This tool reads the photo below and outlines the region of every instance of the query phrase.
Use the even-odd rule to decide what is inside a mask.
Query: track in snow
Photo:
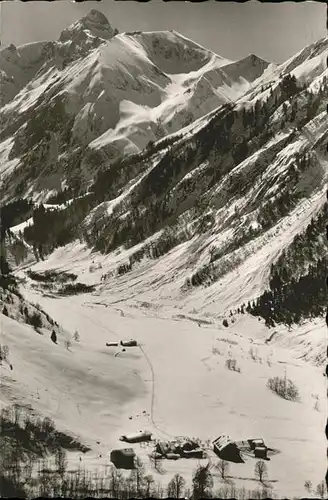
[[[150,360],[143,347],[139,344],[139,347],[150,368],[152,376],[152,385],[151,398],[150,415],[150,419],[154,427],[160,432],[170,438],[175,438],[175,436],[169,434],[161,429],[156,423],[154,419],[154,415],[155,395],[155,374],[153,366]]]

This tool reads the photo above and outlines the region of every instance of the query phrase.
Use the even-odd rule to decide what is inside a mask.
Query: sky
[[[326,7],[324,3],[314,2],[305,2],[261,3],[254,0],[242,4],[235,2],[216,2],[212,0],[202,3],[192,3],[180,1],[164,2],[160,0],[152,0],[147,3],[128,1],[101,0],[101,2],[89,1],[81,3],[74,3],[68,0],[60,0],[52,2],[37,1],[24,3],[20,1],[0,2],[0,12],[1,42],[3,47],[13,42],[16,46],[29,42],[43,40],[56,40],[63,29],[87,13],[94,8],[104,13],[113,27],[118,28],[120,32],[138,30],[149,31],[174,29],[196,42],[229,59],[238,60],[252,53],[270,62],[280,63],[286,60],[304,47],[327,35],[326,28]]]

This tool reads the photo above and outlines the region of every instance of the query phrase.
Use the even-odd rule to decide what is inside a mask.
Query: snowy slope
[[[289,346],[282,348],[278,342],[265,344],[266,334],[264,326],[255,321],[237,323],[227,331],[219,323],[200,327],[187,319],[170,317],[161,312],[154,318],[154,312],[128,308],[122,304],[112,307],[99,303],[99,297],[77,297],[63,300],[45,298],[33,291],[25,291],[29,297],[39,301],[67,331],[79,330],[81,340],[67,351],[61,338],[57,346],[28,328],[15,325],[9,318],[2,318],[3,332],[0,340],[9,345],[14,369],[12,373],[0,366],[4,382],[2,404],[18,399],[54,419],[59,429],[72,434],[93,449],[82,458],[84,466],[94,469],[108,465],[107,457],[109,450],[122,446],[118,438],[122,434],[145,428],[153,432],[155,437],[161,439],[184,435],[196,436],[205,441],[226,432],[234,439],[262,436],[268,445],[280,451],[268,463],[269,475],[275,493],[285,496],[301,495],[305,477],[316,485],[323,476],[325,469],[325,447],[322,435],[325,419],[324,410],[325,382],[320,371],[294,356]],[[153,470],[148,458],[149,449],[137,446],[135,448],[148,471],[165,486],[176,471],[190,482],[198,461],[190,460],[163,463],[164,475]],[[301,403],[284,401],[269,391],[264,384],[270,376],[283,375],[285,367],[288,375],[301,389]],[[236,486],[253,489],[254,460],[247,457],[245,464],[230,464]],[[105,341],[131,337],[131,331],[142,347],[123,352],[119,349],[105,347]],[[225,362],[229,357],[236,358],[241,374],[230,372],[225,368]],[[72,454],[69,458],[71,467],[77,466],[79,457]],[[251,347],[257,355],[258,361],[252,361],[250,354]],[[219,478],[215,476],[215,485],[219,486]],[[317,400],[319,410],[313,409]],[[215,462],[214,454],[210,454],[210,459]],[[99,453],[103,458],[96,458]]]
[[[46,164],[49,160],[47,150],[38,137],[28,147],[30,132],[27,123],[36,130],[42,115],[43,127],[48,131],[53,130],[60,131],[59,148],[68,156],[67,161],[76,164],[75,147],[87,147],[83,161],[84,175],[90,176],[89,156],[112,158],[124,153],[133,153],[141,150],[152,140],[157,140],[186,126],[224,103],[234,100],[251,87],[252,83],[269,64],[253,57],[235,62],[229,61],[198,45],[176,32],[140,32],[117,34],[101,14],[93,10],[89,15],[64,30],[57,42],[41,42],[36,46],[31,72],[16,78],[17,84],[14,91],[10,91],[1,112],[4,139],[12,137],[15,143],[11,151],[11,157],[21,161],[21,169],[33,168],[34,156]],[[5,61],[2,65],[0,59],[0,69],[8,72],[9,81],[11,77]],[[26,53],[27,47],[17,48],[18,53]],[[36,153],[27,156],[27,151],[32,147]],[[52,117],[53,110],[61,109]],[[3,49],[6,55],[12,49]],[[16,59],[11,67],[16,68]],[[37,57],[41,49],[42,58]]]
[[[16,48],[13,44],[0,50],[1,93],[1,106],[11,101],[20,90],[32,80],[48,58],[45,50],[47,42],[35,42],[33,43],[26,44]]]
[[[5,366],[0,366],[4,387],[0,397],[1,404],[12,402],[11,377],[15,377],[17,388],[13,395],[22,404],[31,404],[34,409],[55,419],[59,426],[74,435],[79,434],[93,446],[98,438],[100,429],[97,425],[92,429],[92,416],[88,411],[89,404],[97,406],[103,423],[102,434],[106,435],[106,429],[120,428],[121,415],[126,412],[125,406],[138,395],[142,396],[144,392],[144,385],[137,372],[142,368],[137,360],[131,367],[130,359],[119,361],[106,351],[100,343],[92,350],[86,345],[75,344],[71,351],[64,347],[65,335],[59,336],[57,345],[51,342],[50,338],[40,335],[30,327],[22,325],[1,314],[1,345],[10,345],[10,361],[13,366],[13,373]],[[71,414],[71,420],[67,421],[67,412]],[[65,337],[70,340],[70,334]]]
[[[326,68],[325,54],[328,49],[328,38],[324,38],[319,40],[315,43],[305,48],[281,65],[281,70],[285,73],[291,72],[299,79],[306,81],[310,81],[323,72]]]
[[[261,93],[257,98],[265,99],[268,95],[268,88],[272,87],[272,90],[276,88],[280,79],[284,76],[288,74],[294,75],[300,84],[307,85],[311,88],[314,84],[313,90],[318,91],[318,83],[321,82],[327,73],[327,67],[326,62],[328,47],[328,38],[326,37],[306,47],[298,53],[285,62],[277,66],[271,64],[265,68],[263,72],[256,81],[257,84],[262,86]],[[250,101],[256,96],[257,85],[255,89],[251,89],[246,94],[247,100]]]
[[[172,300],[181,300],[192,307],[194,303],[201,308],[217,310],[217,301],[222,305],[222,310],[253,298],[266,286],[270,266],[297,233],[301,231],[324,202],[325,183],[327,176],[327,158],[323,149],[328,127],[323,100],[315,117],[311,119],[296,133],[293,123],[287,123],[282,131],[283,106],[279,105],[268,119],[271,136],[260,148],[254,138],[253,152],[239,163],[229,157],[229,153],[220,153],[220,144],[217,152],[199,160],[197,154],[197,144],[205,138],[223,133],[212,131],[225,111],[212,111],[182,129],[176,137],[176,155],[185,169],[184,174],[172,179],[166,174],[172,184],[169,193],[170,204],[179,217],[178,222],[172,229],[173,233],[186,233],[179,244],[158,261],[145,259],[130,272],[114,281],[110,280],[109,287],[133,296],[140,292],[129,285],[131,279],[140,284],[140,276],[147,277],[149,298],[155,300],[158,289]],[[74,120],[73,132],[79,133],[78,125],[91,119],[98,101],[91,96],[98,94],[102,71],[108,70],[108,80],[113,71],[122,76],[125,67],[132,78],[136,60],[143,71],[143,76],[155,71],[148,57],[155,40],[160,44],[164,35],[179,48],[179,43],[194,48],[193,43],[175,33],[152,33],[116,35],[110,42],[93,51],[90,55],[74,65],[75,73],[63,70],[62,77],[65,81],[65,92],[75,96],[75,105],[85,95],[89,103]],[[169,115],[171,107],[185,106],[188,99],[181,99],[182,89],[193,82],[194,88],[209,89],[209,75],[213,75],[213,71],[230,73],[234,66],[196,45],[203,67],[184,74],[160,74],[167,84],[164,89],[154,88],[153,99],[160,98],[161,92],[166,98],[158,106],[146,107],[124,100],[120,102],[121,119],[115,130],[107,131],[89,144],[98,149],[118,137],[123,141],[138,121],[144,123],[158,120],[160,116]],[[113,196],[93,209],[84,222],[84,228],[92,233],[96,222],[98,231],[103,227],[109,235],[127,229],[131,213],[135,208],[135,201],[141,193],[151,193],[151,179],[161,176],[168,150],[164,148],[160,154],[151,155],[142,164],[142,170],[130,175],[129,182]],[[268,100],[268,107],[276,97],[262,87],[270,81],[266,73],[258,79],[255,73],[254,89],[239,99],[234,111],[235,123],[230,127],[234,145],[245,132],[240,123],[240,116],[257,100]],[[219,269],[237,268],[207,289],[200,288],[187,293],[184,286],[187,279],[209,264],[213,249],[222,255],[214,265]],[[261,215],[265,205],[279,203],[279,194],[287,188],[300,198],[292,209],[268,231],[261,227]],[[307,74],[311,91],[314,82],[323,83],[324,74],[312,73],[313,61],[327,53],[324,40],[305,50],[306,57],[295,56],[290,62],[300,61],[299,74]],[[208,232],[200,235],[195,229],[201,217],[193,212],[196,199],[201,197],[208,213],[213,220]],[[120,253],[118,257],[110,255],[111,272],[115,272],[118,265],[125,264],[136,250],[148,245],[147,241]],[[296,183],[292,176],[298,154],[311,156],[311,166],[302,173]],[[237,278],[241,280],[245,273],[251,275],[232,302],[234,291],[228,292],[226,278],[232,282]],[[307,107],[307,97],[302,91],[297,97],[297,120],[302,119]],[[220,163],[227,164],[226,171],[213,183],[213,172]],[[139,206],[141,219],[151,215],[151,210],[147,211],[147,200],[141,199],[145,208]],[[149,241],[161,239],[163,233],[160,226],[154,234],[148,234]],[[236,239],[245,237],[250,239],[236,248],[229,249]],[[264,63],[252,55],[249,59],[256,69]],[[241,72],[249,67],[244,61],[235,64]],[[205,91],[203,103],[210,108],[211,98]],[[165,278],[158,279],[158,269],[166,268]],[[269,71],[279,74],[287,67],[285,62],[281,67]],[[274,80],[270,90],[276,91],[278,83]],[[249,265],[252,254],[256,271]],[[98,97],[101,102],[105,94],[102,90]],[[185,155],[192,149],[191,160]],[[195,92],[189,99],[195,101]],[[87,124],[82,131],[87,134]],[[255,234],[249,238],[249,230]],[[317,87],[312,91],[319,92]]]
[[[324,147],[327,130],[327,115],[321,104],[315,117],[309,121],[296,133],[292,124],[287,124],[281,131],[282,105],[268,119],[273,130],[272,137],[237,165],[223,155],[220,161],[230,161],[228,170],[210,187],[205,179],[213,177],[213,167],[220,157],[218,153],[200,161],[197,156],[197,134],[210,135],[213,122],[220,124],[218,112],[212,112],[185,128],[182,138],[177,138],[176,155],[186,167],[185,172],[173,181],[170,190],[170,201],[179,217],[170,234],[184,236],[159,258],[149,258],[147,251],[139,262],[135,262],[126,274],[120,275],[117,271],[120,265],[128,264],[135,253],[157,245],[166,232],[159,228],[142,242],[124,249],[124,242],[106,256],[92,252],[80,244],[75,243],[53,253],[44,265],[65,270],[74,270],[83,282],[99,285],[99,296],[110,296],[112,302],[119,301],[138,307],[143,303],[178,308],[188,312],[193,311],[213,317],[222,316],[229,310],[257,297],[267,287],[271,265],[290,244],[295,236],[303,231],[325,202],[325,185],[327,178],[327,158]],[[129,223],[135,200],[148,183],[151,176],[160,175],[163,161],[168,150],[164,149],[161,153],[151,157],[142,172],[128,183],[117,195],[98,205],[84,221],[84,227],[92,233],[94,229],[107,231],[109,242],[114,232],[134,229]],[[268,203],[279,205],[279,195],[286,189],[297,196],[294,203],[285,214],[267,229],[262,227],[261,214]],[[199,220],[204,214],[196,215],[193,210],[197,197],[203,200],[204,210],[213,218],[208,230],[196,231]],[[208,267],[213,253],[218,255],[202,286],[189,288],[186,284],[191,277]],[[292,175],[297,155],[309,155],[310,164],[295,180]],[[297,98],[299,117],[306,108],[306,99],[301,92]],[[140,220],[151,216],[151,209],[147,211],[147,203],[143,199],[144,207],[138,207]],[[241,127],[237,116],[231,132],[237,134]],[[257,93],[261,96],[263,83],[260,78],[256,84]],[[185,153],[191,147],[193,161],[186,159]],[[241,113],[246,103],[241,101],[236,110]],[[92,262],[101,265],[96,271]],[[233,246],[239,238],[242,242]]]
[[[0,50],[0,70],[2,75],[1,82],[1,104],[3,105],[11,101],[19,91],[29,83],[43,66],[56,65],[60,59],[62,64],[69,56],[74,58],[84,56],[88,51],[96,46],[99,39],[103,42],[113,37],[115,33],[105,16],[93,9],[88,15],[78,21],[68,28],[63,31],[57,43],[45,41],[35,42],[16,47],[13,44]]]

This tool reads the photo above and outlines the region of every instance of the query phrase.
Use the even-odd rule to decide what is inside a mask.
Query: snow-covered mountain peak
[[[242,61],[246,61],[253,65],[254,66],[265,63],[265,64],[269,64],[268,61],[266,61],[255,54],[253,53],[251,53],[243,59],[242,60]]]
[[[59,38],[59,42],[67,42],[71,40],[77,40],[83,38],[85,35],[106,40],[110,40],[117,32],[112,28],[105,15],[98,11],[93,8],[87,15],[83,17],[79,20],[75,22],[67,28],[63,30]]]
[[[234,79],[239,78],[243,78],[249,82],[252,82],[262,75],[270,63],[262,59],[254,54],[251,54],[246,57],[238,61],[232,63],[224,67],[224,71],[229,77]]]
[[[93,9],[83,18],[85,22],[86,22],[97,25],[101,25],[106,27],[110,26],[107,18],[104,14],[99,11],[95,9]]]
[[[140,151],[150,143],[183,131],[197,120],[223,105],[240,100],[241,105],[247,107],[260,98],[268,98],[271,89],[277,88],[287,64],[276,66],[251,53],[239,61],[230,61],[212,52],[175,31],[126,32],[119,34],[110,25],[106,17],[95,9],[67,28],[56,42],[37,42],[17,48],[7,48],[4,58],[0,50],[0,68],[2,80],[2,107],[3,141],[12,138],[13,147],[6,157],[9,163],[15,159],[27,176],[27,166],[33,170],[35,164],[50,162],[53,167],[55,157],[44,147],[45,139],[32,131],[38,130],[38,124],[45,130],[57,131],[59,152],[58,171],[63,171],[59,165],[68,163],[78,170],[84,182],[89,182],[97,169],[122,155]],[[321,85],[325,42],[319,41],[298,59],[301,65],[292,60],[296,78],[305,83],[319,78],[317,85]],[[21,64],[7,63],[10,57],[19,59]],[[32,148],[37,148],[40,158],[29,154]],[[83,158],[81,169],[76,159],[77,153]],[[14,185],[8,177],[7,186]]]
[[[286,74],[290,72],[294,72],[295,70],[299,72],[299,68],[305,69],[308,74],[310,81],[312,77],[312,71],[316,66],[320,66],[321,70],[326,64],[326,59],[328,47],[328,37],[325,37],[306,47],[293,56],[284,63],[279,67],[281,73]],[[296,74],[294,75],[297,77],[300,75]]]
[[[10,44],[10,45],[3,48],[2,48],[0,52],[2,57],[6,58],[10,58],[14,53],[16,56],[17,52],[17,48],[14,44]]]
[[[151,61],[164,72],[170,74],[176,74],[187,73],[198,70],[214,58],[217,62],[216,67],[231,63],[232,62],[215,54],[211,51],[192,41],[177,32],[173,31],[160,31],[138,32],[125,33],[124,36],[132,37],[144,50]]]

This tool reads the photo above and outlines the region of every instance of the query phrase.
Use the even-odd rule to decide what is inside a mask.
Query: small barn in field
[[[255,438],[251,439],[248,439],[248,440],[251,450],[255,450],[256,447],[261,447],[265,446],[264,440],[261,438]]]
[[[254,449],[254,454],[255,458],[266,459],[268,458],[267,455],[268,450],[267,447],[263,446],[261,447],[259,446]]]
[[[248,439],[248,441],[250,448],[254,453],[254,456],[257,458],[267,459],[268,452],[268,448],[265,444],[263,439],[261,438],[254,438],[252,439]]]
[[[235,462],[243,462],[243,459],[241,457],[240,451],[236,443],[231,440],[228,435],[222,435],[213,441],[213,449],[216,455],[223,460]]]
[[[203,451],[200,447],[198,443],[191,440],[186,440],[178,445],[176,448],[176,452],[180,454],[182,457],[187,458],[203,458]]]
[[[139,432],[133,433],[125,435],[122,435],[120,438],[121,441],[124,441],[130,443],[135,443],[151,441],[152,439],[152,433],[148,431],[141,431]]]
[[[124,347],[134,347],[138,345],[136,340],[132,339],[127,339],[129,340],[121,340],[120,344]]]
[[[117,469],[132,469],[136,468],[136,455],[135,451],[131,448],[126,448],[124,449],[120,449],[112,450],[110,455],[110,459]]]
[[[170,442],[160,441],[162,442],[157,443],[155,451],[163,456],[166,456],[168,452],[169,453],[173,453],[174,449],[174,448]]]

